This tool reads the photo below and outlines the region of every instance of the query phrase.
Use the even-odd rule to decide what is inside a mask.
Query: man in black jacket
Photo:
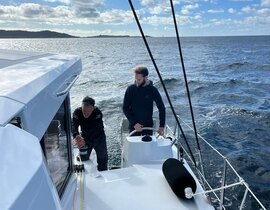
[[[72,129],[72,133],[74,138],[74,141],[80,150],[80,155],[82,160],[88,160],[93,148],[96,152],[98,165],[97,167],[99,171],[107,170],[107,166],[108,160],[106,140],[102,118],[102,112],[95,105],[95,101],[91,97],[87,96],[83,98],[81,107],[78,107],[73,113]],[[80,125],[81,135],[78,129]]]
[[[129,121],[129,131],[137,130],[136,135],[140,135],[142,133],[142,135],[149,134],[153,132],[146,131],[141,131],[143,127],[153,127],[153,117],[152,119],[153,111],[153,102],[155,102],[159,111],[159,126],[158,133],[162,136],[164,133],[165,119],[165,107],[159,92],[158,92],[157,88],[155,88],[150,80],[148,80],[148,70],[145,66],[141,66],[134,69],[135,77],[135,84],[130,85],[127,89],[125,93],[123,104],[123,111],[125,115]]]

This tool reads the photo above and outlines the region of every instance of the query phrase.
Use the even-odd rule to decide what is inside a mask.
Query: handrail
[[[207,185],[210,190],[205,190],[205,191],[201,193],[201,192],[193,194],[195,196],[199,194],[203,194],[214,193],[214,194],[218,201],[220,206],[220,209],[226,209],[223,204],[223,199],[225,196],[225,189],[240,185],[245,187],[245,192],[240,206],[239,209],[242,209],[244,205],[245,201],[247,197],[247,193],[249,192],[263,210],[267,210],[264,206],[251,190],[248,185],[244,180],[238,173],[225,156],[223,155],[215,148],[205,139],[199,134],[198,135],[199,139],[200,139],[214,151],[218,156],[224,160],[222,179],[221,187],[216,188],[212,188],[208,181],[206,179],[204,175],[199,169],[198,167],[195,167],[199,175],[204,181]],[[226,183],[227,165],[237,177],[239,181],[231,184],[224,184]],[[181,121],[191,130],[194,132],[193,128],[190,126],[178,116]],[[183,148],[189,160],[193,162],[186,150]],[[217,196],[216,191],[220,191],[220,197]]]
[[[142,130],[149,130],[158,131],[154,128],[150,127],[143,127]],[[130,136],[139,131],[134,130],[127,135]]]
[[[244,195],[242,199],[239,204],[238,208],[239,210],[243,209],[247,198],[248,193],[250,193],[251,197],[256,201],[258,206],[263,210],[267,210],[264,206],[260,201],[254,194],[249,187],[249,186],[241,176],[237,172],[233,167],[226,157],[224,156],[211,145],[208,141],[198,134],[199,139],[201,140],[208,146],[224,161],[223,168],[223,173],[221,178],[221,182],[216,182],[217,186],[211,186],[210,182],[206,178],[202,173],[199,167],[195,167],[193,160],[189,155],[189,154],[179,141],[180,140],[180,136],[177,137],[177,133],[180,134],[180,132],[173,133],[175,132],[166,124],[165,135],[171,135],[178,140],[174,144],[177,148],[179,154],[179,146],[183,148],[185,154],[187,159],[192,162],[191,166],[195,169],[200,179],[200,183],[204,183],[205,184],[203,192],[197,192],[192,195],[195,196],[200,194],[204,194],[210,198],[215,198],[216,202],[213,203],[220,206],[215,208],[222,210],[227,210],[224,202],[225,198],[230,191],[225,191],[225,189],[232,189],[235,187],[240,186],[244,187],[245,191]],[[226,184],[227,180],[227,176],[228,172],[232,173],[237,179],[230,184]],[[181,119],[184,124],[192,130],[192,128],[186,122]],[[142,129],[146,130],[147,129],[156,130],[156,129],[149,127],[145,127]],[[212,203],[211,199],[208,200]],[[220,191],[220,194],[216,193]],[[221,186],[217,185],[221,184]]]
[[[226,159],[224,160],[223,175],[224,173],[222,180],[222,185],[221,185],[223,188],[226,184],[226,176],[227,168]],[[220,210],[222,210],[223,203],[224,201],[225,194],[224,190],[226,189],[222,189],[220,195]]]
[[[209,146],[224,159],[227,157],[224,156],[214,147],[206,140],[198,133],[199,134],[197,134],[199,138],[205,142]],[[189,128],[194,132],[193,128],[190,126],[178,116],[179,119]]]
[[[79,75],[73,75],[74,79],[70,82],[66,83],[68,86],[62,91],[56,94],[57,97],[64,95],[69,92],[69,91],[79,77]]]

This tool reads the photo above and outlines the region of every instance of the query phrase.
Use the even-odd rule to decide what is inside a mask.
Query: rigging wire
[[[187,139],[181,126],[178,118],[174,108],[171,101],[168,93],[164,83],[163,79],[161,75],[154,59],[147,41],[141,26],[132,2],[132,0],[128,0],[132,11],[138,27],[140,31],[141,35],[143,39],[148,52],[154,66],[160,80],[165,93],[171,109],[172,111],[178,126],[180,130],[184,140],[188,148],[189,152],[191,156],[195,167],[197,167],[197,165],[194,157],[190,147],[188,143]]]
[[[178,29],[176,20],[175,15],[174,9],[173,0],[170,0],[172,12],[172,14],[174,22],[175,29],[178,46],[181,63],[182,67],[185,84],[186,89],[188,98],[191,115],[192,119],[193,127],[196,139],[198,150],[200,150],[200,145],[198,139],[197,131],[195,121],[194,114],[192,106],[191,98],[188,83],[186,73],[183,56],[181,46]]]
[[[170,0],[171,7],[173,20],[174,22],[175,29],[177,41],[179,53],[180,58],[181,62],[182,68],[185,84],[187,94],[188,98],[189,105],[192,121],[195,137],[199,154],[201,170],[202,170],[202,174],[205,175],[204,172],[204,168],[202,162],[202,158],[200,146],[198,136],[196,127],[195,120],[192,103],[187,79],[185,67],[184,62],[181,45],[180,38],[179,34],[176,20],[174,7],[173,2],[173,0]]]

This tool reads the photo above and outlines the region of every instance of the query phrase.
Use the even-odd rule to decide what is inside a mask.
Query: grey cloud
[[[52,9],[49,7],[42,6],[37,4],[24,4],[26,5],[22,5],[22,12],[23,16],[28,17],[26,18],[30,18],[42,16],[47,16],[53,13],[53,9]]]
[[[71,0],[70,2],[75,11],[76,15],[76,16],[80,17],[91,18],[95,18],[100,16],[100,14],[97,9],[103,6],[104,4],[103,0]]]
[[[72,0],[70,1],[71,5],[74,5],[80,7],[91,8],[95,8],[100,7],[104,5],[104,1],[102,0]]]
[[[95,18],[100,16],[100,15],[96,9],[94,8],[85,8],[81,7],[83,8],[77,8],[75,9],[76,15],[77,17],[88,18]]]

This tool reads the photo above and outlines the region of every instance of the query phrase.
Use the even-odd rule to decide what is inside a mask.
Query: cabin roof
[[[78,56],[72,55],[58,55],[46,53],[29,52],[25,52],[9,50],[4,50],[0,49],[0,76],[1,80],[0,87],[0,109],[3,114],[0,115],[0,125],[3,125],[15,115],[22,110],[25,105],[39,93],[60,76],[73,65],[80,60]]]

